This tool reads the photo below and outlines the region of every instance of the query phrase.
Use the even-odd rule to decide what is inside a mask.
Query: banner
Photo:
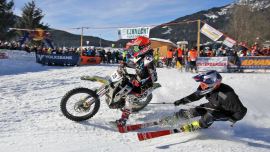
[[[208,37],[209,38],[213,40],[213,41],[217,41],[223,34],[214,28],[209,25],[205,23],[203,27],[201,29],[201,33],[202,33]]]
[[[262,57],[258,56],[253,56],[248,57],[240,57],[240,63],[241,61],[240,68],[243,69],[270,69],[270,57],[268,56],[260,56]]]
[[[236,41],[228,37],[227,36],[223,42],[223,44],[231,48],[236,44]]]
[[[219,72],[227,72],[228,58],[226,57],[199,57],[196,62],[197,67],[198,71],[202,71],[215,70]]]
[[[49,65],[79,65],[80,55],[74,54],[75,55],[53,54],[49,55],[45,54],[36,54],[36,62],[39,63]]]
[[[137,27],[135,28],[120,28],[118,31],[119,39],[133,39],[139,36],[142,36],[149,37],[150,31],[151,28],[149,27]]]
[[[81,60],[80,63],[81,65],[94,64],[100,64],[101,62],[101,57],[95,56],[96,57],[86,56],[81,56]]]

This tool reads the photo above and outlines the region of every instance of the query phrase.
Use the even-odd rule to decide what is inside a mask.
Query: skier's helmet
[[[208,71],[205,73],[194,76],[193,78],[196,82],[200,82],[200,88],[199,90],[201,95],[208,93],[212,91],[218,87],[220,86],[222,80],[222,76],[216,71],[214,70],[210,70],[212,71]]]
[[[142,36],[140,36],[136,38],[130,42],[127,43],[127,44],[129,47],[129,49],[132,49],[134,53],[134,55],[135,57],[139,55],[141,55],[147,53],[150,49],[150,47],[149,47],[151,43],[150,44],[150,39],[146,37]]]

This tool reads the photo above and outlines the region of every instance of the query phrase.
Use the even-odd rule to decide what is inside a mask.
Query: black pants
[[[228,113],[223,111],[213,110],[208,110],[203,107],[199,106],[194,108],[188,109],[181,109],[177,114],[180,118],[184,118],[187,119],[200,116],[202,117],[199,120],[200,126],[203,128],[207,128],[212,125],[214,121],[228,121],[229,119],[230,118]]]

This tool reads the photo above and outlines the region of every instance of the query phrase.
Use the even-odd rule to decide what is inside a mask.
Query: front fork
[[[91,96],[89,100],[89,96],[85,97],[86,98],[79,100],[82,102],[83,108],[89,108],[95,101],[96,100],[92,97]],[[101,87],[96,90],[95,90],[98,97],[100,97],[104,95],[107,91],[108,89],[107,90],[107,85],[102,85]]]

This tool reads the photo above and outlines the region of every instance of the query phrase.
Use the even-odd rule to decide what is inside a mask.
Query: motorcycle
[[[145,88],[145,86],[140,87],[141,91],[140,93],[132,91],[129,91],[126,82],[130,80],[134,76],[134,72],[128,72],[134,70],[133,69],[126,67],[122,68],[119,68],[109,76],[104,77],[96,76],[85,76],[81,77],[81,80],[85,80],[93,82],[101,82],[103,85],[96,89],[92,89],[81,87],[73,89],[67,92],[62,99],[60,104],[61,110],[64,116],[69,119],[75,121],[83,121],[91,118],[98,112],[100,107],[101,97],[105,97],[105,101],[110,109],[120,109],[124,107],[126,100],[132,101],[132,111],[137,112],[141,110],[148,105],[152,98],[152,91],[162,86],[158,83],[155,83],[150,87]]]

